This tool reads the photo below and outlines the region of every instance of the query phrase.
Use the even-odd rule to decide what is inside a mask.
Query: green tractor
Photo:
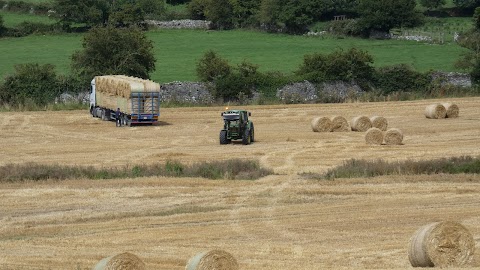
[[[223,118],[224,122],[224,128],[220,132],[220,144],[227,144],[231,142],[231,140],[237,140],[241,139],[243,144],[247,145],[254,141],[254,126],[252,121],[247,118],[252,114],[244,110],[227,110],[221,114]]]

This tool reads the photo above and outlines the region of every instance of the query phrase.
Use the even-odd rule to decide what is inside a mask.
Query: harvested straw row
[[[428,106],[427,106],[425,110],[425,116],[430,119],[441,119],[446,117],[447,113],[445,107],[441,104],[432,104]]]
[[[358,117],[354,117],[351,122],[351,127],[352,131],[355,131],[364,132],[371,128],[372,126],[372,124],[369,118],[365,116],[356,116]]]
[[[456,104],[452,103],[443,103],[442,105],[445,107],[446,111],[446,117],[449,118],[457,118],[459,114],[459,108]]]
[[[388,124],[387,119],[381,116],[373,116],[369,118],[372,124],[372,128],[373,127],[380,129],[382,131],[386,131],[388,126]]]
[[[238,270],[239,266],[235,258],[229,253],[225,251],[221,250],[213,250],[206,252],[202,252],[197,254],[189,260],[185,269],[188,270]]]
[[[471,233],[462,225],[456,222],[448,221],[433,223],[426,225],[417,230],[410,240],[410,244],[408,256],[410,262],[413,267],[457,267],[467,265],[472,261],[475,248],[475,242]]]
[[[143,261],[135,255],[127,252],[123,253],[112,256],[105,258],[98,262],[94,268],[94,270],[146,270],[145,265]]]

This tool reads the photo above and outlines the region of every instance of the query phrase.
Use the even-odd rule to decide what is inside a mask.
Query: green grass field
[[[4,20],[4,26],[11,28],[16,26],[23,22],[30,22],[39,23],[52,24],[56,22],[57,21],[46,16],[26,13],[18,13],[8,12],[0,10],[0,16],[2,16]]]
[[[297,69],[302,62],[304,54],[321,53],[328,53],[338,48],[347,49],[353,47],[368,51],[374,58],[375,66],[380,66],[404,63],[409,64],[419,71],[437,70],[454,71],[453,63],[457,60],[464,49],[455,44],[433,45],[411,41],[381,40],[317,38],[313,37],[281,35],[239,30],[230,31],[159,30],[147,32],[147,36],[154,42],[154,51],[157,59],[156,70],[152,75],[152,79],[159,82],[184,81],[197,81],[195,67],[197,62],[207,50],[214,50],[221,56],[227,59],[234,65],[246,60],[259,66],[261,71],[278,71],[289,73]],[[70,57],[75,50],[81,49],[82,36],[77,34],[63,35],[30,36],[22,38],[6,38],[0,39],[0,78],[14,71],[14,65],[22,63],[35,62],[43,64],[50,63],[56,65],[58,73],[68,73],[70,62]]]

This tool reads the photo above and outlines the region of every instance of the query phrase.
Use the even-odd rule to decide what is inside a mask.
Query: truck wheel
[[[220,137],[219,135],[220,140],[220,144],[228,144],[229,142],[229,140],[227,138],[227,131],[225,130],[221,130],[220,133]]]
[[[251,124],[250,138],[250,142],[254,142],[254,132],[255,134],[254,128],[253,121]]]
[[[242,143],[245,145],[251,144],[250,143],[250,130],[246,129],[245,129],[243,133],[242,139]]]
[[[106,121],[106,113],[104,109],[101,109],[101,120]]]

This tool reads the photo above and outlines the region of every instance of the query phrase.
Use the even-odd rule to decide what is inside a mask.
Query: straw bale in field
[[[434,119],[438,119],[445,118],[447,113],[445,107],[441,104],[432,104],[428,106],[427,106],[425,110],[425,115],[427,118]]]
[[[372,122],[372,127],[374,127],[379,129],[382,131],[386,131],[388,126],[388,124],[387,119],[381,116],[373,116],[370,118],[371,124]]]
[[[229,253],[225,251],[221,250],[213,250],[206,252],[202,252],[197,254],[189,260],[185,269],[186,270],[238,270],[239,266],[235,258]]]
[[[380,145],[383,143],[384,135],[383,137],[383,132],[379,128],[373,127],[369,129],[368,129],[365,135],[365,140],[367,144],[371,144]]]
[[[371,128],[372,126],[372,124],[369,118],[365,116],[356,116],[358,117],[354,117],[351,122],[351,127],[352,131],[355,131],[364,132]]]
[[[452,103],[443,103],[442,105],[445,107],[446,111],[446,117],[449,118],[457,118],[459,114],[459,108],[456,104]]]
[[[145,270],[146,268],[144,262],[139,258],[135,255],[127,252],[123,253],[112,256],[105,258],[98,262],[94,268],[94,270]]]
[[[328,132],[332,131],[333,124],[329,117],[317,117],[313,119],[311,123],[312,130],[315,132]]]
[[[350,128],[348,122],[344,117],[340,116],[335,116],[331,118],[332,126],[332,127],[331,131],[336,132],[345,132],[350,130]]]
[[[401,145],[403,141],[403,133],[400,129],[394,128],[390,128],[392,129],[389,129],[385,132],[384,137],[385,144],[390,145]]]
[[[449,221],[437,222],[426,225],[417,230],[410,240],[410,244],[408,256],[412,266],[417,267],[455,267],[464,266],[468,264],[472,261],[475,248],[475,242],[471,233],[462,225],[456,222]]]

